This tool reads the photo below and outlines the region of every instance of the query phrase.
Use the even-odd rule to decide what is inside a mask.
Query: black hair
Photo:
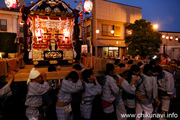
[[[48,72],[56,71],[56,67],[54,65],[50,65],[48,68]]]
[[[87,69],[83,71],[82,74],[82,78],[85,82],[89,83],[88,79],[86,78],[90,78],[91,75],[93,75],[93,73],[92,69]]]
[[[153,68],[152,72],[154,73],[158,72],[156,73],[162,73],[162,69],[163,70],[161,66],[157,65]]]
[[[142,62],[138,62],[137,64],[138,66],[142,66],[144,64]]]
[[[130,70],[132,73],[135,72],[140,72],[140,67],[137,65],[132,65],[130,69]]]
[[[149,70],[152,71],[153,67],[151,64],[145,64],[144,69],[143,67],[143,72],[145,75],[149,75],[149,72],[148,74]]]
[[[115,59],[115,65],[117,65],[120,61],[120,59]]]
[[[127,70],[125,71],[120,75],[124,78],[126,75],[128,79],[129,77],[130,70]]]
[[[72,67],[76,70],[82,70],[82,66],[81,68],[80,64],[76,64]]]
[[[153,66],[157,65],[156,64],[156,61],[154,60],[152,60],[148,63],[151,64]]]
[[[133,64],[133,60],[131,58],[128,62],[128,64]]]
[[[125,67],[125,64],[123,63],[121,63],[118,65],[120,68]]]
[[[111,70],[112,72],[114,69],[114,65],[110,63],[109,62],[106,66],[106,75],[109,75]]]
[[[71,78],[73,82],[77,82],[79,78],[79,76],[77,72],[73,71],[71,71],[65,78],[67,81],[70,77]]]
[[[176,59],[172,59],[171,62],[174,61],[175,63],[176,64],[177,64],[177,60]]]

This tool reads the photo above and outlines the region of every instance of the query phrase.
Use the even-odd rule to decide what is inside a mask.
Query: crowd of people
[[[133,64],[133,60],[128,60],[128,64],[131,64],[130,69],[126,70],[119,74],[115,76],[115,67],[121,68],[127,66],[118,59],[114,60],[114,63],[107,63],[106,68],[105,75],[100,77],[95,76],[92,69],[84,68],[83,64],[75,64],[72,70],[64,79],[60,80],[46,80],[46,74],[37,70],[34,67],[30,72],[29,77],[27,81],[27,92],[25,104],[26,106],[26,115],[29,120],[39,120],[43,119],[52,120],[109,120],[120,120],[135,119],[139,120],[143,118],[144,119],[151,119],[150,117],[152,113],[157,113],[164,114],[169,111],[170,104],[170,100],[176,96],[176,82],[179,82],[180,78],[180,73],[178,69],[178,62],[174,59],[170,60],[168,57],[164,58],[164,62],[159,62],[151,60],[147,57],[142,61],[138,62],[137,64]],[[0,97],[11,94],[10,86],[13,80],[13,74],[9,74],[9,82],[4,87],[0,89]],[[49,72],[57,70],[55,66],[50,66],[48,70]],[[170,65],[165,69],[162,68],[161,64]],[[167,119],[163,116],[161,116],[157,119]],[[141,71],[140,67],[143,67],[143,71]],[[144,116],[139,116],[140,114],[144,114]],[[124,116],[125,115],[131,115],[129,116]]]

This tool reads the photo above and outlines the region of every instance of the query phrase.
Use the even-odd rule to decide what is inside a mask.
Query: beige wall
[[[134,23],[134,21],[142,18],[142,9],[137,7],[130,6],[116,3],[103,0],[95,0],[96,8],[95,7],[96,11],[96,19],[100,19],[105,20],[121,22],[125,23],[129,22],[127,23]]]
[[[93,46],[95,46],[95,54],[97,57],[98,50],[98,46],[106,46],[113,47],[111,46],[122,47],[126,47],[125,42],[125,25],[129,23],[134,23],[136,19],[137,20],[138,20],[142,18],[142,9],[137,7],[130,6],[122,4],[111,2],[103,0],[94,0],[93,3],[93,7],[94,7],[92,12],[93,28],[93,32],[92,30],[93,36],[92,38],[93,42]],[[120,26],[120,36],[102,36],[102,24],[106,24],[111,25]],[[97,35],[95,31],[98,29],[99,29],[100,33],[98,34]]]
[[[0,19],[6,19],[7,21],[7,31],[0,31],[1,32],[6,32],[17,33],[18,24],[19,12],[14,12],[10,11],[0,10]]]

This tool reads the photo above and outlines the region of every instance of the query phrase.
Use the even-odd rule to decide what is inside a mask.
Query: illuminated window
[[[114,26],[114,36],[120,36],[120,26]]]
[[[107,36],[120,36],[120,26],[111,25],[103,24],[102,25],[102,35]]]
[[[7,20],[3,19],[0,19],[0,31],[7,31]]]
[[[113,30],[113,25],[102,24],[102,35],[105,36],[113,36],[113,33],[112,35],[111,30]]]

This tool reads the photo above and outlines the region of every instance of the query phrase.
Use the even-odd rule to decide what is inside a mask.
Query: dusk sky
[[[158,30],[161,31],[165,31],[180,32],[180,6],[180,0],[109,0],[107,1],[111,1],[124,4],[134,6],[143,8],[142,9],[142,18],[146,19],[154,24],[157,23],[159,26]],[[75,9],[78,4],[76,4],[78,3],[74,4],[74,0],[63,0],[68,3],[69,2],[71,3],[71,7]],[[6,7],[4,1],[5,0],[0,0],[0,7]],[[27,3],[28,7],[30,4],[28,4],[31,0],[23,0]],[[34,0],[32,1],[36,2],[38,0]],[[81,0],[76,0],[79,1]]]

